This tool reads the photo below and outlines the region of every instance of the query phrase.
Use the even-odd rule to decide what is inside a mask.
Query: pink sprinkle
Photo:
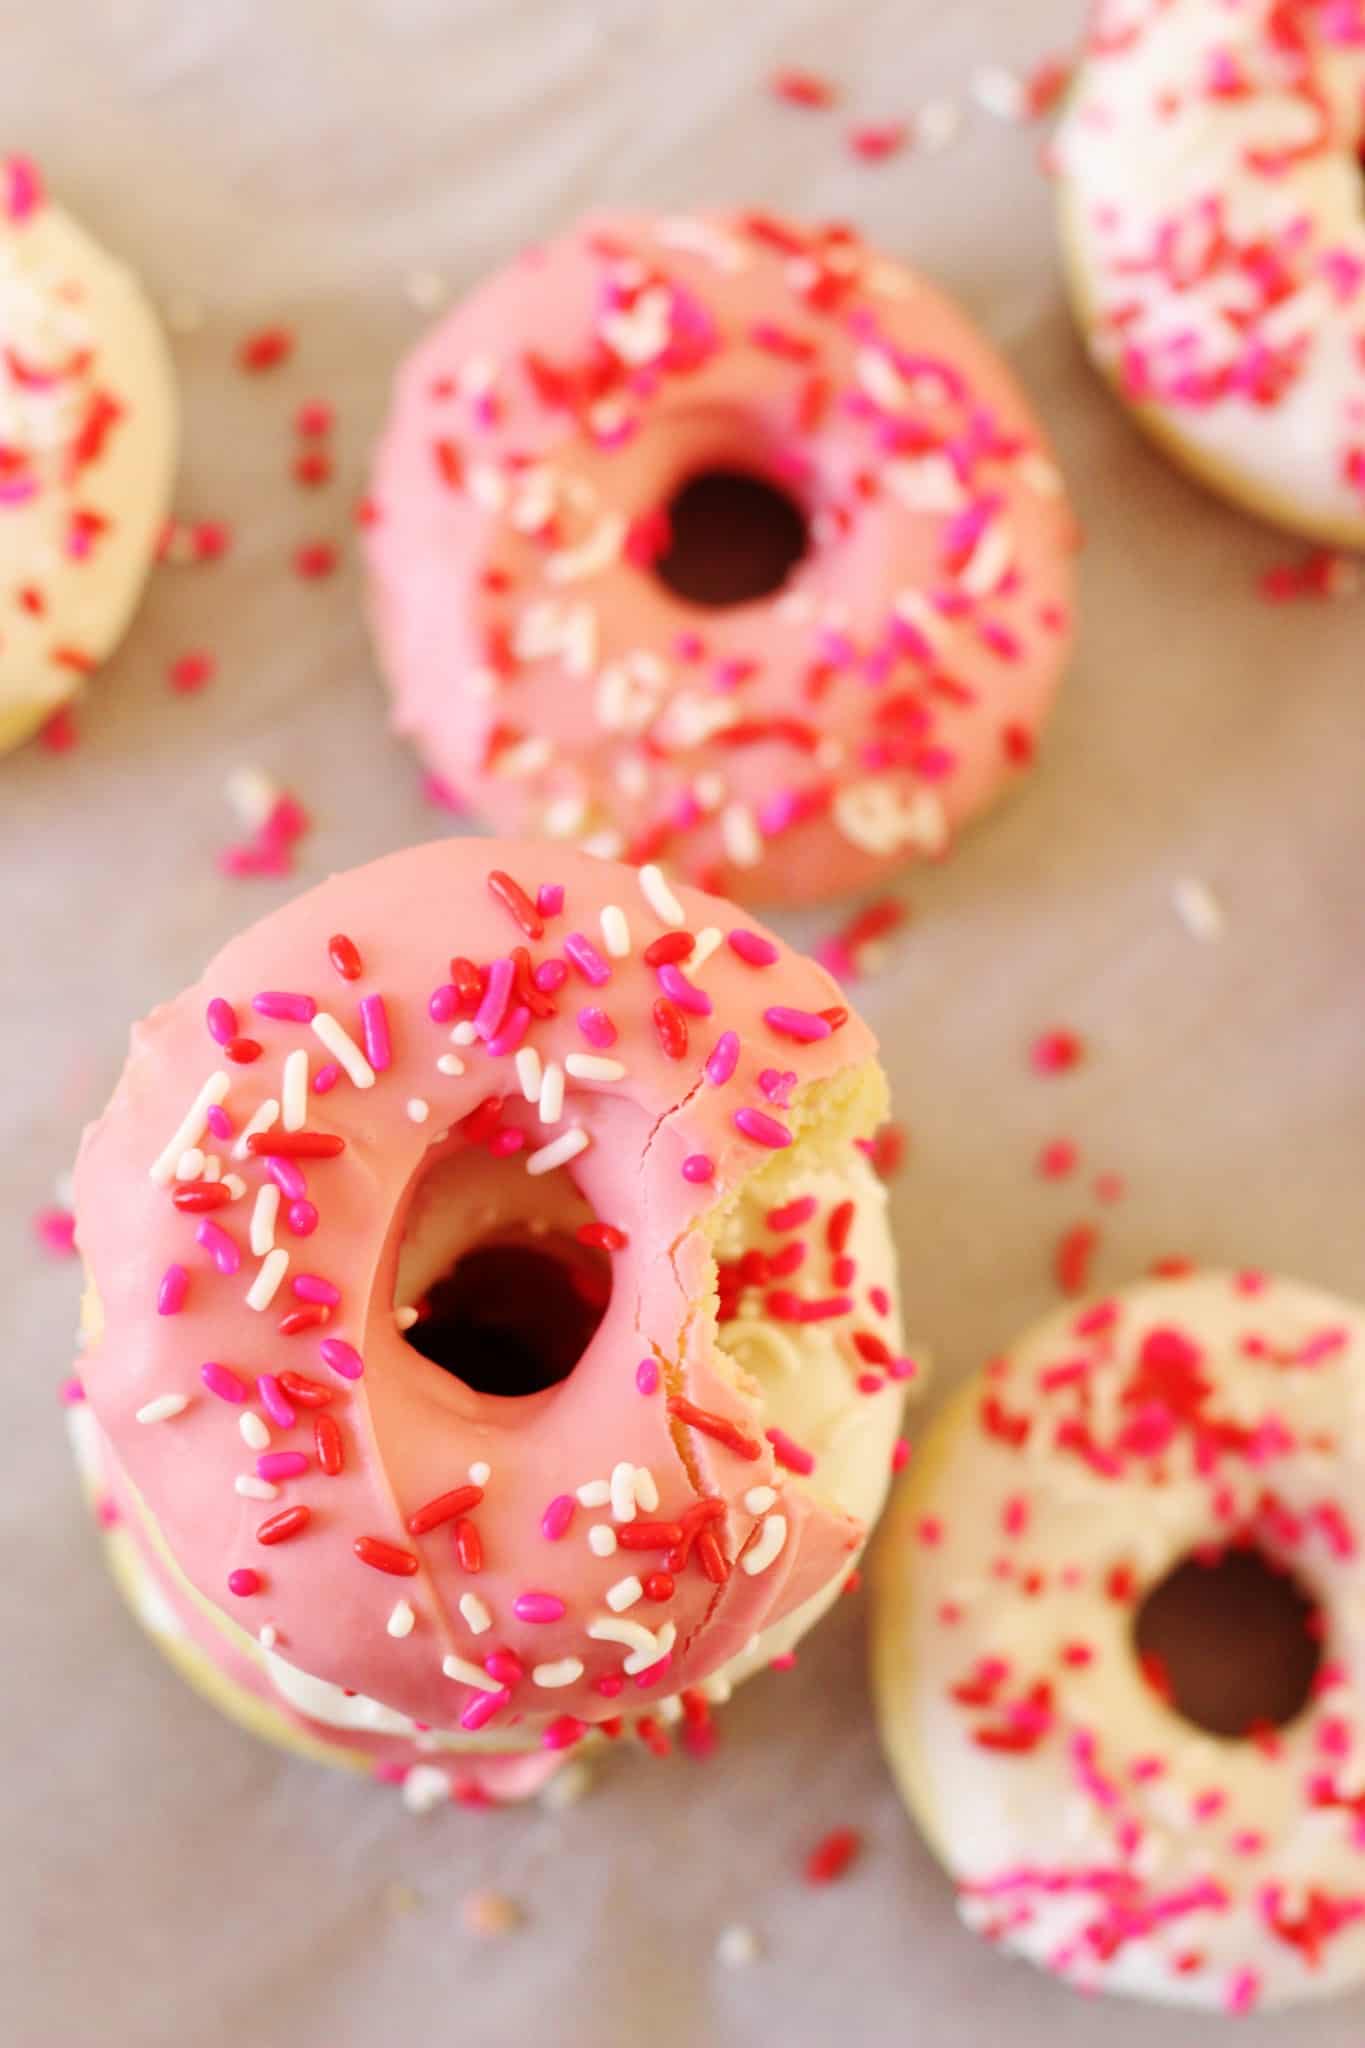
[[[240,1034],[236,1010],[223,997],[215,997],[208,1004],[206,1015],[207,1028],[217,1044],[225,1044]]]
[[[611,978],[611,970],[601,954],[583,934],[575,932],[570,934],[564,942],[564,952],[583,977],[593,986],[604,986]]]
[[[1224,1995],[1224,2007],[1229,2013],[1240,2014],[1249,2012],[1258,2004],[1261,1992],[1261,1980],[1259,1974],[1249,1967],[1236,1972],[1229,1978]]]
[[[576,1504],[573,1495],[566,1494],[555,1497],[549,1504],[542,1517],[541,1528],[543,1537],[548,1541],[556,1542],[562,1540],[567,1533],[575,1514]]]
[[[541,993],[553,994],[563,987],[568,975],[567,965],[557,957],[541,962],[534,971],[532,978],[536,987]]]
[[[706,1078],[714,1086],[723,1086],[732,1078],[738,1063],[741,1047],[738,1035],[732,1031],[725,1031],[717,1042],[706,1063]]]
[[[324,1095],[331,1091],[341,1077],[341,1069],[336,1062],[326,1062],[317,1071],[313,1078],[312,1089],[315,1094]]]
[[[587,1042],[599,1049],[605,1049],[615,1044],[617,1037],[616,1028],[608,1015],[600,1009],[588,1007],[579,1011],[577,1021],[579,1030]]]
[[[657,1362],[652,1356],[641,1360],[636,1368],[635,1383],[638,1391],[643,1395],[651,1395],[656,1392],[659,1384],[659,1370]]]
[[[301,1300],[333,1306],[340,1305],[341,1291],[330,1282],[319,1276],[311,1274],[299,1274],[292,1279],[291,1288],[294,1295]]]
[[[756,967],[768,966],[776,963],[780,956],[778,947],[765,937],[748,929],[738,928],[728,934],[728,943],[733,951],[747,964]]]
[[[673,1664],[673,1652],[669,1651],[652,1665],[635,1676],[634,1682],[639,1689],[648,1689],[662,1680],[667,1674]]]
[[[1070,1140],[1058,1139],[1045,1145],[1038,1156],[1037,1171],[1044,1179],[1062,1179],[1074,1170],[1078,1159],[1077,1147]]]
[[[362,1032],[366,1056],[376,1074],[386,1071],[392,1063],[392,1048],[387,1013],[383,997],[377,993],[362,998],[359,1007]]]
[[[316,1014],[317,1006],[313,998],[305,994],[276,991],[264,991],[252,997],[252,1008],[258,1014],[274,1019],[309,1024]]]
[[[62,1382],[58,1391],[59,1400],[63,1406],[76,1406],[82,1404],[86,1398],[82,1383],[79,1378],[73,1375]]]
[[[489,967],[486,987],[474,1019],[475,1029],[479,1037],[486,1042],[494,1038],[501,1026],[511,998],[515,970],[510,958],[502,957],[493,961]]]
[[[706,1017],[712,1013],[713,1005],[710,996],[692,984],[674,963],[666,963],[657,968],[657,978],[662,991],[685,1011],[695,1016]]]
[[[165,1316],[177,1314],[183,1309],[188,1292],[189,1276],[186,1268],[177,1264],[173,1264],[166,1269],[158,1288],[157,1305],[158,1314]]]
[[[768,1008],[764,1013],[764,1021],[778,1034],[805,1043],[818,1041],[832,1035],[829,1021],[816,1013],[779,1005]]]
[[[782,1149],[792,1144],[792,1135],[789,1129],[778,1120],[751,1106],[745,1106],[734,1113],[733,1121],[737,1129],[751,1141],[770,1149]]]
[[[878,124],[864,124],[850,129],[847,136],[848,146],[854,155],[867,162],[881,162],[898,153],[904,146],[908,138],[908,130],[905,122],[889,121]]]
[[[69,1209],[57,1206],[49,1206],[38,1211],[34,1219],[35,1232],[46,1249],[56,1256],[73,1256],[75,1252],[75,1217]]]
[[[684,1178],[693,1184],[704,1184],[712,1179],[714,1172],[714,1163],[706,1154],[694,1153],[686,1157],[682,1163],[681,1171]]]
[[[292,1201],[301,1199],[306,1195],[307,1185],[303,1172],[294,1160],[270,1153],[266,1158],[267,1175],[278,1185],[286,1199]]]
[[[286,1397],[276,1377],[269,1373],[257,1376],[257,1390],[263,1406],[280,1428],[288,1429],[294,1426],[297,1418],[295,1409]]]
[[[544,1750],[557,1751],[573,1746],[587,1733],[587,1724],[568,1714],[558,1717],[542,1731],[541,1745]]]
[[[537,890],[536,907],[539,914],[546,919],[554,918],[561,914],[564,906],[565,892],[562,884],[541,884]]]
[[[297,1236],[308,1237],[316,1230],[319,1219],[318,1210],[309,1200],[296,1200],[290,1204],[286,1212],[286,1220],[292,1233]]]
[[[232,1119],[221,1105],[210,1105],[206,1115],[208,1128],[212,1135],[220,1141],[225,1141],[233,1136],[234,1130]]]
[[[218,1225],[208,1218],[202,1218],[196,1229],[196,1241],[208,1252],[219,1272],[225,1276],[235,1275],[240,1269],[241,1259],[240,1251],[230,1236]]]
[[[765,1432],[766,1439],[772,1446],[778,1463],[801,1476],[809,1476],[815,1469],[816,1462],[814,1456],[798,1444],[784,1431],[777,1427],[770,1427]]]
[[[529,1623],[548,1624],[562,1619],[566,1611],[565,1602],[557,1596],[539,1592],[528,1592],[517,1596],[514,1602],[514,1612],[518,1619]]]
[[[227,1583],[229,1591],[238,1597],[249,1597],[258,1592],[261,1583],[258,1573],[249,1568],[236,1568],[229,1573]]]
[[[433,1022],[443,1024],[450,1022],[456,1014],[459,1007],[459,999],[458,992],[453,984],[447,983],[435,989],[428,1000],[428,1013]]]
[[[460,1725],[468,1731],[476,1731],[482,1728],[510,1701],[511,1693],[505,1689],[491,1692],[478,1692],[460,1715]]]
[[[513,1155],[523,1149],[526,1141],[524,1132],[519,1128],[508,1126],[497,1132],[486,1147],[493,1158],[505,1158]]]
[[[350,1343],[340,1338],[331,1337],[321,1340],[320,1353],[324,1362],[341,1377],[350,1380],[357,1380],[363,1375],[364,1365],[362,1357]]]
[[[897,1438],[894,1444],[891,1459],[891,1469],[894,1474],[898,1474],[904,1469],[911,1455],[911,1446],[909,1440],[902,1436]]]
[[[525,1037],[530,1021],[530,1011],[525,1005],[519,1004],[512,1008],[497,1032],[486,1040],[486,1049],[490,1057],[501,1057],[514,1053]]]
[[[6,207],[9,218],[15,222],[21,222],[29,218],[43,204],[44,192],[39,172],[31,160],[22,156],[11,156],[6,164],[7,180]]]
[[[484,1659],[484,1668],[498,1684],[510,1688],[520,1683],[524,1676],[524,1667],[517,1655],[505,1646],[492,1652]]]
[[[248,1397],[248,1389],[240,1377],[229,1368],[217,1362],[210,1361],[200,1365],[200,1380],[215,1395],[226,1402],[237,1404],[245,1402]]]
[[[261,1454],[257,1459],[256,1469],[259,1477],[270,1482],[302,1476],[307,1470],[309,1461],[305,1453],[294,1450],[282,1450]]]

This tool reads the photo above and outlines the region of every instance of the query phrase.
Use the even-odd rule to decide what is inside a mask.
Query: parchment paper
[[[622,1758],[570,1812],[407,1817],[390,1791],[284,1759],[222,1723],[165,1667],[122,1610],[78,1504],[53,1391],[70,1362],[77,1268],[34,1252],[28,1221],[118,1072],[130,1019],[177,990],[233,929],[317,877],[438,829],[411,759],[387,737],[351,566],[320,584],[289,573],[297,543],[346,536],[394,357],[427,317],[411,303],[414,273],[434,271],[452,291],[592,203],[766,203],[854,220],[959,292],[1018,367],[1057,437],[1088,532],[1083,646],[1035,781],[945,867],[907,884],[915,922],[859,999],[880,1031],[914,1152],[894,1196],[911,1315],[946,1387],[1050,1303],[1049,1248],[1066,1225],[1100,1216],[1099,1283],[1119,1282],[1164,1253],[1270,1264],[1362,1296],[1362,599],[1267,609],[1255,575],[1294,548],[1197,493],[1143,446],[1085,368],[1061,302],[1038,136],[971,110],[969,79],[991,61],[1023,67],[1072,38],[1079,0],[701,0],[651,7],[646,0],[48,0],[6,10],[0,58],[0,135],[40,157],[54,189],[201,325],[176,343],[187,412],[181,515],[230,519],[237,543],[223,564],[159,572],[129,643],[98,685],[75,755],[29,751],[0,763],[0,1136],[7,1203],[0,1253],[11,1314],[0,1447],[0,1623],[4,1648],[0,2037],[17,2044],[299,2048],[543,2042],[552,2048],[856,2041],[933,2048],[1201,2048],[1219,2023],[1084,2001],[975,1943],[889,1787],[865,1700],[862,1602],[847,1599],[788,1674],[755,1680],[724,1718],[724,1746],[710,1765]],[[222,881],[212,856],[233,831],[223,779],[249,762],[296,789],[317,815],[294,883]],[[849,122],[903,116],[946,96],[968,114],[952,149],[867,167],[844,148]],[[293,408],[314,395],[338,405],[340,482],[312,496],[286,482]],[[1242,2029],[1242,2041],[1353,2048],[1365,2038],[1365,1999]],[[761,88],[779,60],[827,70],[847,95],[829,115],[781,108]],[[811,1843],[843,1821],[865,1830],[865,1855],[842,1884],[814,1892],[798,1876]],[[296,360],[265,382],[231,366],[242,333],[275,320],[298,329]],[[1029,1075],[1029,1040],[1056,1022],[1081,1032],[1090,1057],[1063,1081]],[[526,1925],[500,1943],[466,1933],[461,1901],[484,1886],[520,1901]],[[1194,939],[1172,909],[1172,885],[1197,877],[1225,910],[1222,943]],[[218,679],[195,699],[167,690],[168,661],[201,646],[218,656]],[[1065,1134],[1082,1147],[1084,1172],[1053,1187],[1032,1172],[1038,1145]],[[716,1961],[717,1935],[733,1922],[753,1928],[764,1954],[746,1970]],[[1102,1209],[1087,1192],[1097,1171],[1124,1175],[1126,1198]],[[817,937],[829,914],[786,927]]]

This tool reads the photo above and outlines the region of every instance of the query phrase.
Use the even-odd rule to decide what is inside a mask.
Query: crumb
[[[541,1806],[550,1811],[557,1812],[565,1810],[581,1801],[591,1788],[593,1773],[584,1761],[576,1759],[562,1766],[546,1783],[539,1796]]]
[[[485,1939],[501,1938],[515,1931],[523,1924],[525,1917],[524,1909],[508,1895],[489,1890],[468,1893],[461,1902],[461,1916],[464,1927],[470,1933]]]
[[[722,1930],[716,1941],[715,1952],[718,1961],[729,1968],[747,1967],[757,1960],[761,1952],[759,1939],[751,1928],[741,1923],[733,1923]]]
[[[1224,935],[1225,921],[1221,906],[1207,885],[1196,878],[1182,878],[1172,886],[1172,901],[1178,918],[1192,936],[1206,943],[1216,942]]]

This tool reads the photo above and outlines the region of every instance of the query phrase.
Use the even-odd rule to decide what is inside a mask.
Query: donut
[[[952,1401],[921,1448],[887,1521],[876,1570],[874,1677],[883,1740],[900,1788],[954,1882],[969,1926],[1078,1986],[1237,2013],[1338,1991],[1365,1976],[1365,1653],[1361,1502],[1365,1497],[1365,1311],[1305,1285],[1252,1272],[1201,1272],[1147,1283],[1049,1318]]]
[[[1178,462],[1223,496],[1290,530],[1352,547],[1365,545],[1365,233],[1361,189],[1365,54],[1356,7],[1283,0],[1108,0],[1097,8],[1057,151],[1062,238],[1073,301],[1091,353],[1134,417]]]
[[[316,887],[227,945],[200,982],[139,1025],[109,1109],[84,1135],[75,1175],[76,1236],[86,1265],[85,1342],[70,1403],[80,1461],[137,1611],[182,1668],[247,1725],[316,1757],[378,1772],[427,1797],[517,1796],[591,1734],[665,1742],[671,1718],[696,1728],[738,1677],[790,1651],[845,1583],[887,1489],[907,1381],[885,1196],[864,1148],[887,1105],[873,1039],[825,972],[722,903],[664,879],[540,844],[449,840],[402,852]]]
[[[173,373],[160,329],[137,280],[45,194],[37,169],[25,158],[0,159],[0,744],[0,752],[18,745],[66,703],[109,655],[125,631],[154,557],[169,501],[177,435]]]
[[[372,628],[399,730],[498,832],[527,832],[670,870],[750,902],[804,903],[870,883],[914,855],[937,856],[1029,763],[1070,642],[1074,529],[1056,464],[1012,375],[952,301],[842,228],[804,228],[757,212],[719,217],[597,217],[526,255],[455,307],[403,364],[365,510]]]

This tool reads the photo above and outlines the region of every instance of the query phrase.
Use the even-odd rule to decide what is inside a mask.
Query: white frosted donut
[[[964,1918],[990,1938],[1081,1986],[1236,2012],[1337,1991],[1365,1976],[1365,1580],[1359,1548],[1365,1480],[1365,1313],[1317,1290],[1257,1274],[1210,1274],[1142,1283],[1106,1301],[1054,1315],[983,1372],[937,1422],[890,1514],[877,1562],[875,1676],[882,1733],[900,1788],[957,1885]],[[1205,1564],[1248,1546],[1303,1591],[1314,1649],[1294,1717],[1243,1738],[1214,1738],[1176,1710],[1140,1666],[1134,1631],[1151,1593],[1191,1556]],[[1212,1639],[1214,1684],[1236,1649],[1216,1635],[1225,1606],[1197,1617]]]
[[[137,280],[45,195],[35,167],[19,157],[0,161],[0,752],[21,743],[75,693],[118,643],[128,623],[153,560],[169,499],[177,435],[173,374],[161,331]]]
[[[1086,52],[1058,148],[1063,236],[1073,295],[1091,352],[1137,419],[1180,461],[1221,493],[1292,529],[1350,546],[1365,545],[1365,211],[1360,154],[1365,133],[1365,41],[1359,7],[1315,0],[1103,0],[1094,11]]]

